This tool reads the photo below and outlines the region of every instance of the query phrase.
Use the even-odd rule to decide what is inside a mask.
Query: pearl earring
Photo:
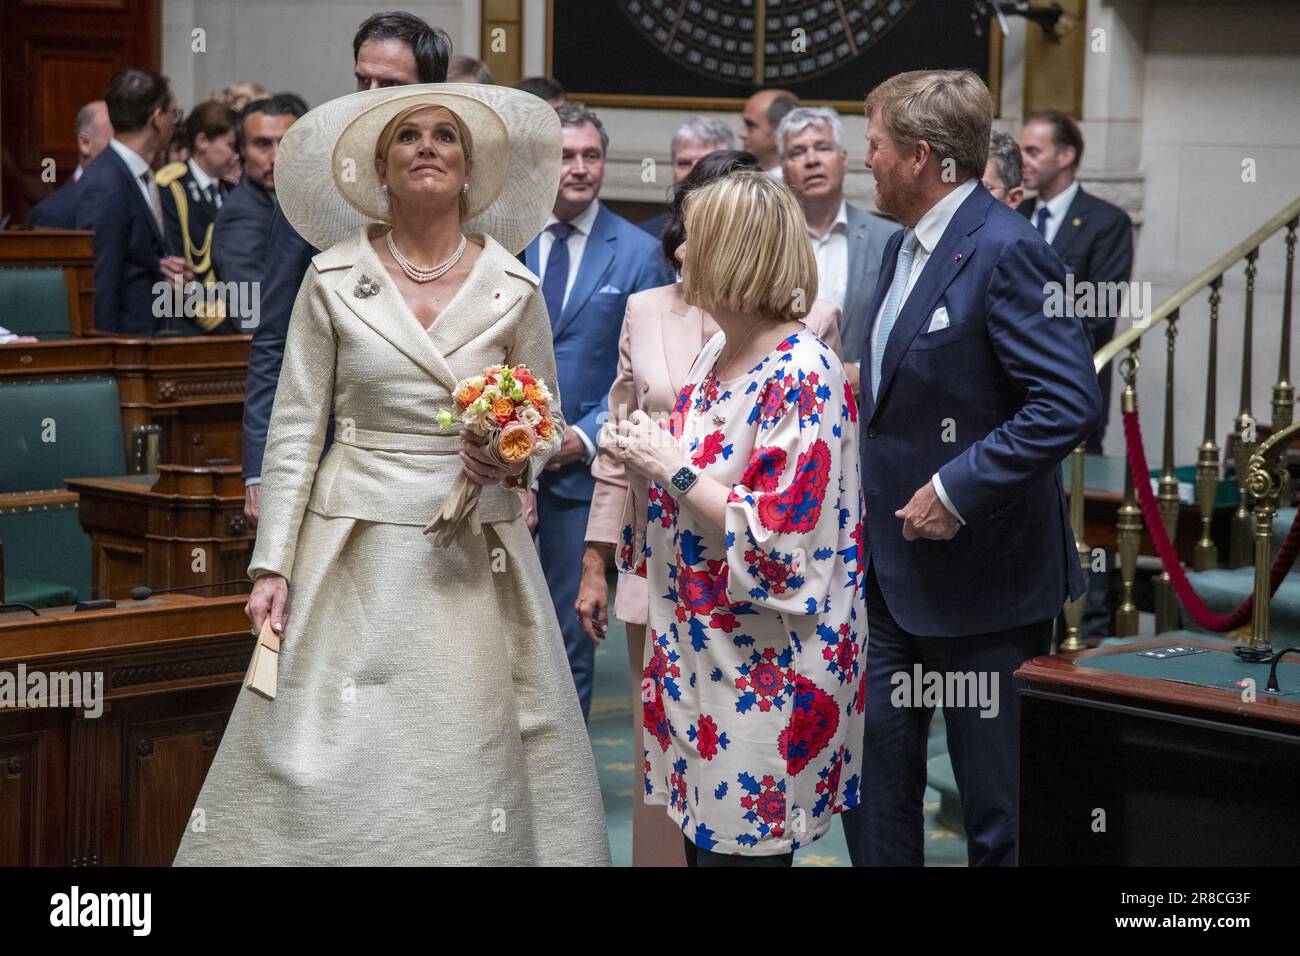
[[[470,190],[470,186],[468,182],[464,183],[462,188],[462,192],[467,194]]]

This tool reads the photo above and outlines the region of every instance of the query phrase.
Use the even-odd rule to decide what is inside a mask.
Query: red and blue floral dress
[[[798,331],[739,379],[719,381],[712,370],[726,339],[720,332],[705,346],[680,394],[669,425],[683,451],[701,472],[730,487],[725,534],[695,515],[667,489],[651,482],[645,540],[634,540],[631,521],[620,552],[621,571],[646,575],[649,594],[648,639],[642,686],[645,801],[662,804],[697,847],[718,853],[783,854],[823,836],[835,814],[858,804],[863,729],[866,622],[856,405],[840,361],[818,337]]]

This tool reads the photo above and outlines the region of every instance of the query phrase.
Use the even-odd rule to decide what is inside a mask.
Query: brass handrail
[[[1300,195],[1263,225],[1153,309],[1148,319],[1140,325],[1135,325],[1114,337],[1094,354],[1094,367],[1099,372],[1121,352],[1128,349],[1131,344],[1157,325],[1165,321],[1198,293],[1223,276],[1229,269],[1294,219],[1300,216]]]

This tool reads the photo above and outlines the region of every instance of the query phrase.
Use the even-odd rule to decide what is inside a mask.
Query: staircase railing
[[[1272,390],[1272,435],[1290,435],[1295,397],[1290,368],[1293,280],[1297,228],[1300,224],[1299,197],[1153,309],[1151,313],[1095,352],[1093,365],[1098,373],[1121,355],[1120,372],[1132,386],[1140,369],[1139,350],[1143,336],[1163,325],[1166,339],[1163,448],[1157,495],[1161,520],[1170,539],[1176,539],[1181,507],[1178,480],[1174,472],[1174,374],[1180,310],[1197,296],[1209,292],[1208,351],[1203,438],[1197,453],[1195,496],[1200,513],[1200,535],[1193,553],[1193,569],[1202,572],[1218,565],[1218,551],[1210,532],[1220,473],[1220,451],[1215,442],[1219,316],[1224,276],[1239,263],[1245,263],[1245,293],[1240,403],[1226,451],[1233,456],[1238,487],[1237,506],[1231,523],[1230,566],[1240,567],[1255,561],[1257,581],[1264,576],[1265,600],[1255,600],[1254,615],[1267,614],[1269,555],[1266,540],[1261,568],[1258,541],[1260,516],[1251,514],[1251,484],[1247,476],[1259,443],[1251,406],[1255,291],[1260,246],[1285,228],[1285,278],[1277,381]],[[1143,523],[1130,468],[1126,467],[1123,500],[1117,512],[1116,529],[1120,561],[1121,595],[1116,617],[1116,636],[1134,636],[1138,630],[1138,610],[1133,596]],[[1081,444],[1071,455],[1071,521],[1081,568],[1087,580],[1091,552],[1085,540],[1084,501],[1084,448]],[[1156,632],[1172,630],[1179,621],[1179,602],[1166,569],[1155,582]],[[1059,648],[1066,652],[1085,648],[1079,634],[1087,592],[1065,606],[1066,635]],[[1274,501],[1287,492],[1283,478]],[[1271,444],[1270,449],[1280,456],[1283,446]]]

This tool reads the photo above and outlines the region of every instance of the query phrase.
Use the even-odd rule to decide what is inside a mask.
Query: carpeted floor
[[[631,695],[629,686],[625,631],[617,620],[612,618],[607,639],[597,652],[595,688],[590,717],[589,730],[603,793],[614,866],[629,866],[631,862],[631,816],[633,795],[641,784],[641,772],[633,765]],[[925,805],[926,865],[966,865],[965,838],[939,825],[934,820],[939,804],[939,795],[931,787],[927,792]],[[842,828],[837,820],[827,836],[796,853],[795,866],[850,866]],[[930,739],[930,756],[946,751],[942,714],[933,720]]]

